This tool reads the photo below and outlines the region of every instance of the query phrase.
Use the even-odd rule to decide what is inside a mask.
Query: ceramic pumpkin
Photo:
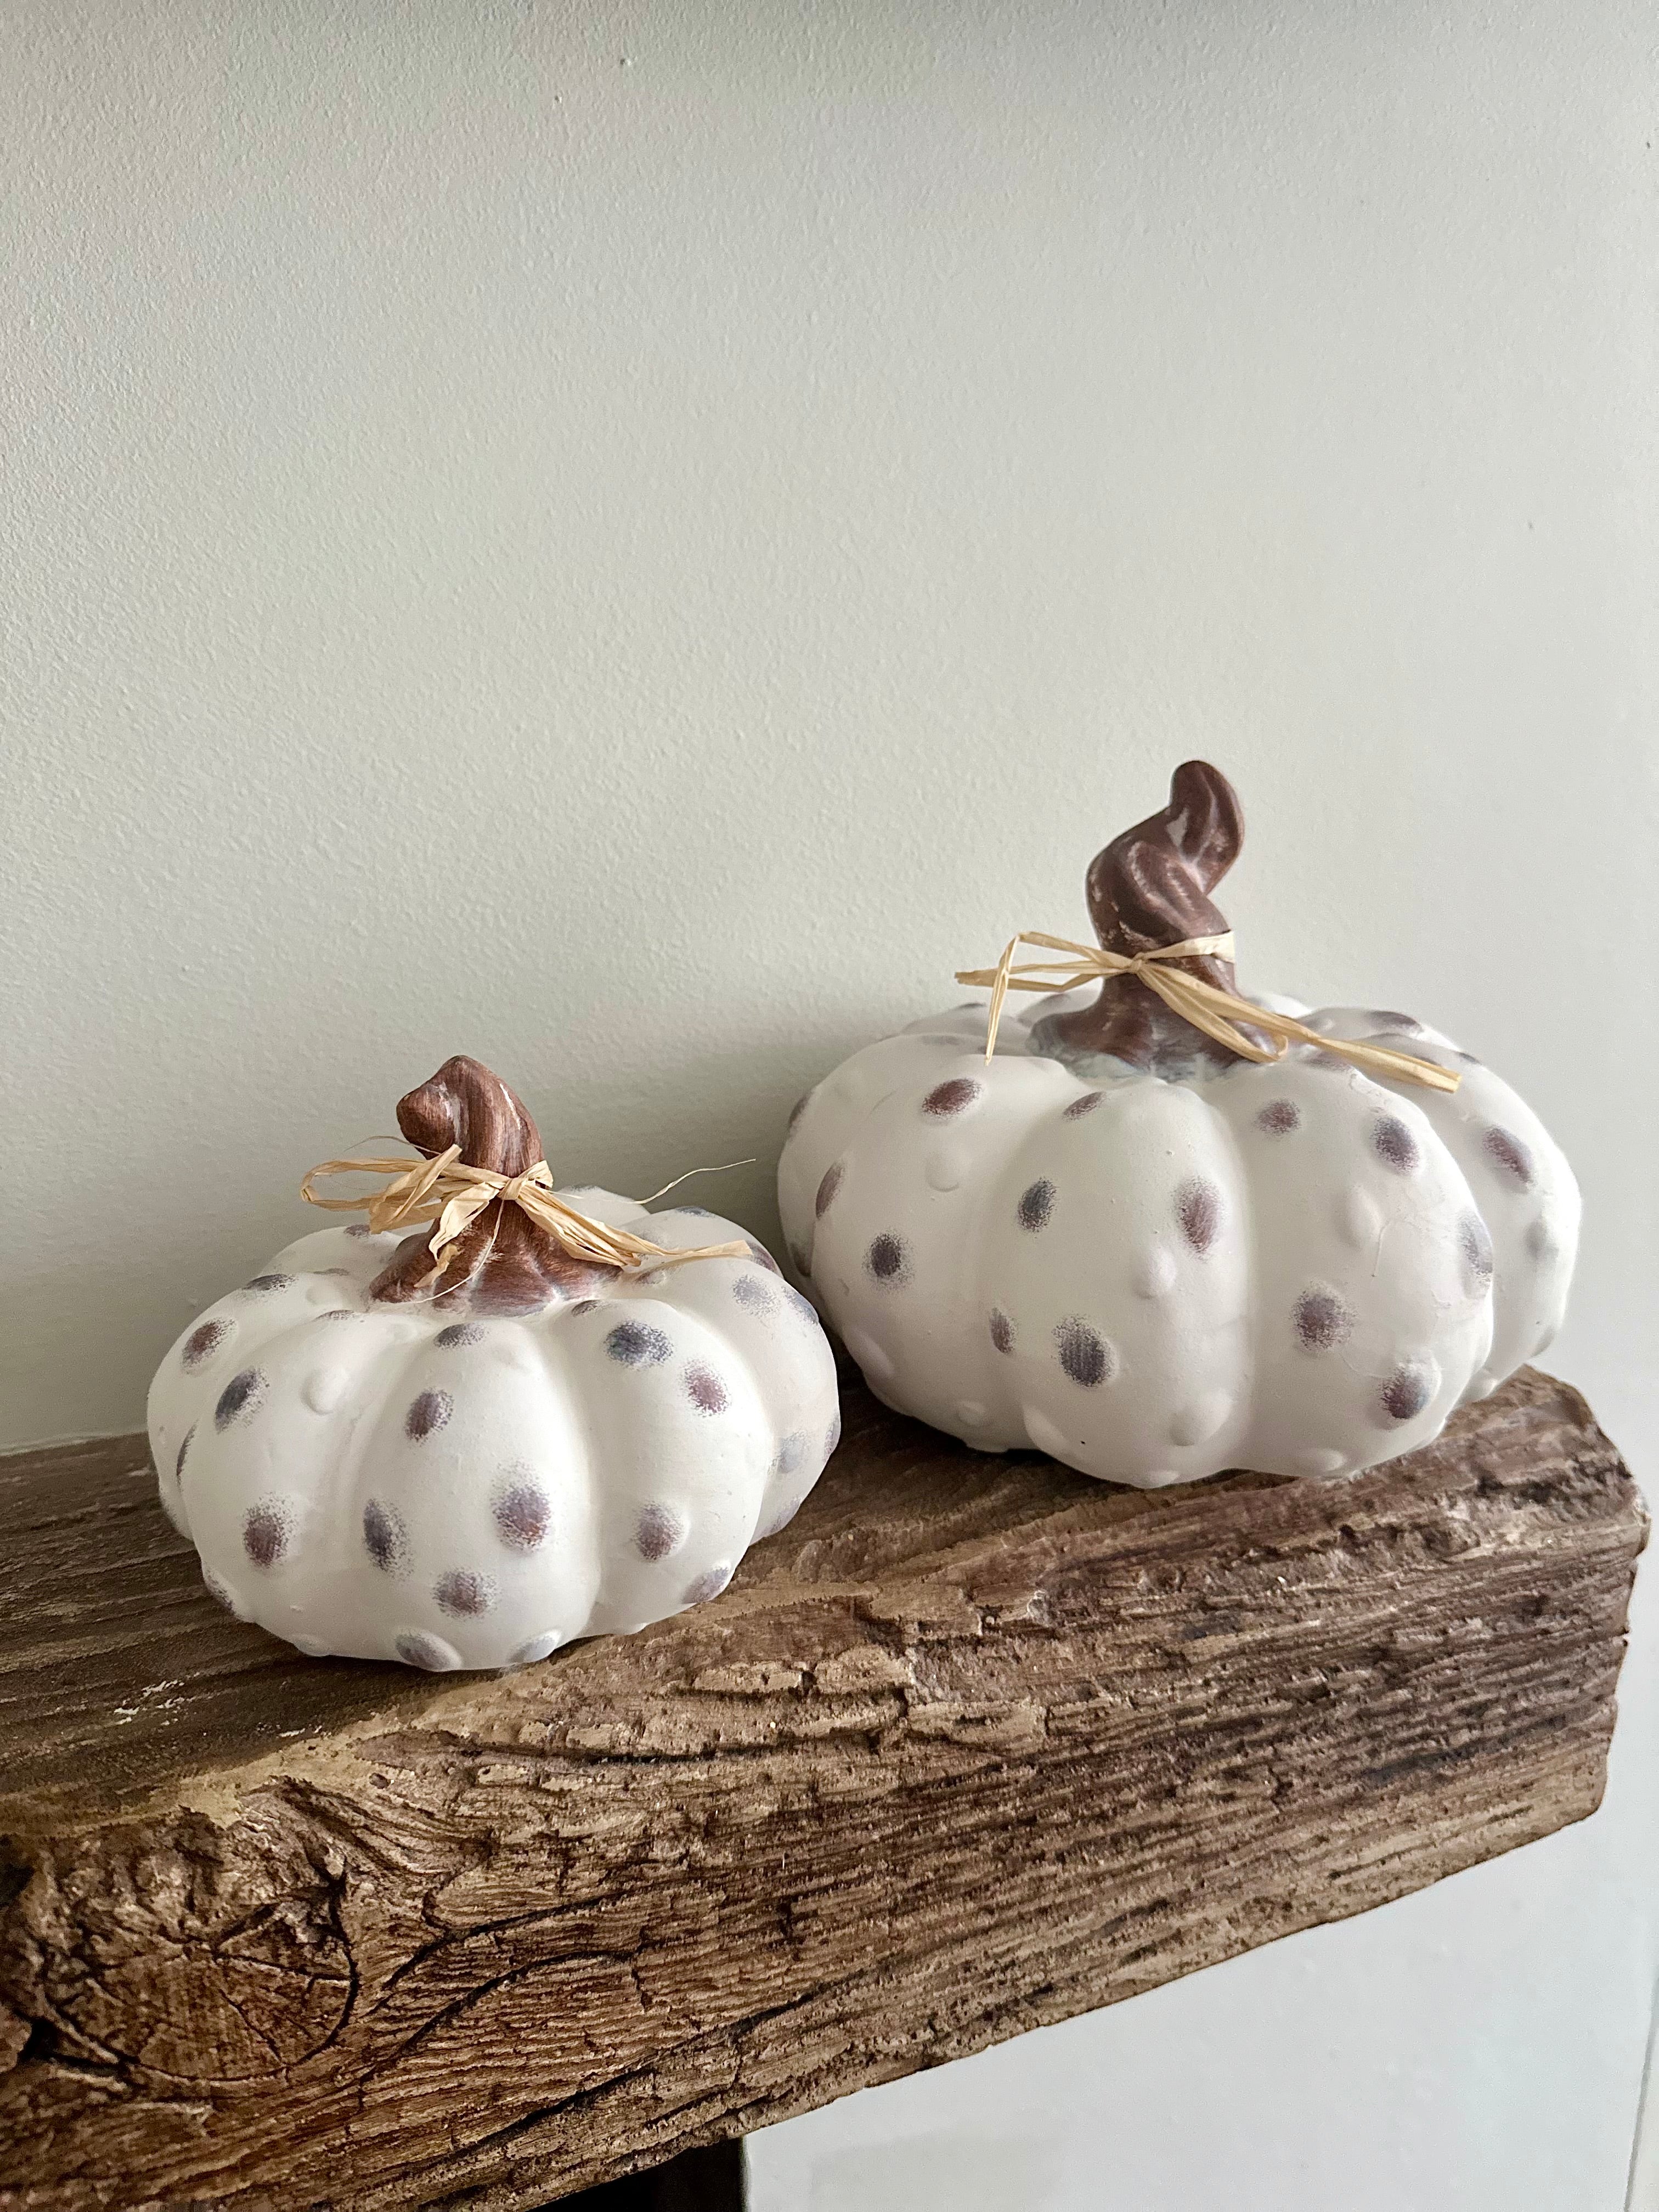
[[[372,1234],[360,1223],[304,1236],[190,1326],[163,1361],[149,1391],[149,1428],[164,1509],[197,1547],[210,1587],[233,1610],[310,1653],[393,1660],[434,1670],[522,1665],[577,1636],[637,1628],[717,1594],[750,1541],[785,1524],[816,1479],[840,1431],[834,1362],[815,1314],[760,1246],[696,1207],[652,1214],[613,1193],[587,1188],[559,1195],[586,1218],[679,1251],[730,1237],[742,1255],[625,1270],[573,1258],[515,1206],[495,1199],[466,1229],[435,1286],[427,1235]],[[398,1109],[403,1134],[428,1158],[459,1144],[465,1164],[515,1176],[541,1159],[535,1124],[514,1094],[475,1061],[454,1059]]]
[[[1575,1255],[1580,1200],[1571,1171],[1535,1115],[1504,1081],[1437,1032],[1404,1014],[1257,998],[1328,1039],[1374,1039],[1462,1076],[1454,1094],[1376,1080],[1316,1046],[1296,1045],[1267,1066],[1238,1057],[1178,1017],[1139,981],[1118,977],[1006,1020],[988,1063],[982,1005],[961,1006],[855,1054],[798,1106],[780,1166],[781,1210],[794,1264],[881,1399],[984,1449],[1033,1445],[1087,1474],[1146,1487],[1192,1480],[1231,1468],[1314,1477],[1343,1476],[1425,1443],[1463,1400],[1482,1396],[1550,1342],[1562,1317]],[[1233,790],[1212,767],[1190,762],[1176,773],[1169,806],[1113,842],[1088,872],[1088,906],[1103,946],[1128,957],[1226,931],[1209,895],[1239,851],[1243,824]],[[1222,990],[1236,991],[1231,963],[1209,957],[1176,962]]]

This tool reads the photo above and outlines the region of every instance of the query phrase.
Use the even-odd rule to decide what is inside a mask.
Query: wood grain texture
[[[1524,1371],[1424,1452],[1337,1486],[1237,1476],[1160,1494],[1097,1486],[1032,1455],[984,1460],[847,1389],[847,1443],[791,1529],[753,1550],[722,1599],[631,1638],[592,1641],[514,1676],[441,1677],[303,1659],[216,1611],[157,1508],[141,1439],[69,1447],[0,1462],[11,1595],[0,1635],[0,2204],[11,2212],[208,2204],[252,2208],[529,2207],[1156,1984],[1292,1930],[1371,1906],[1589,1814],[1599,1801],[1643,1510],[1627,1473],[1575,1392]]]

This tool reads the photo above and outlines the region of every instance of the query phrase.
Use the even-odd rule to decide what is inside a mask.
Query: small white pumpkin
[[[1236,1056],[1179,1018],[1135,978],[1044,1001],[1037,1016],[1003,1021],[994,1059],[984,1060],[985,1007],[973,1004],[921,1022],[852,1056],[798,1106],[780,1165],[780,1206],[794,1264],[880,1398],[982,1449],[1033,1445],[1089,1475],[1152,1488],[1235,1468],[1316,1477],[1344,1476],[1425,1443],[1463,1400],[1480,1397],[1551,1342],[1563,1315],[1576,1252],[1580,1199],[1569,1166],[1534,1114],[1498,1077],[1409,1016],[1340,1006],[1305,1016],[1331,1039],[1373,1039],[1461,1073],[1455,1094],[1376,1080],[1306,1044],[1266,1066]],[[1226,930],[1207,895],[1237,854],[1243,823],[1231,787],[1206,763],[1188,763],[1174,776],[1170,807],[1115,841],[1089,871],[1090,908],[1102,945],[1127,957]],[[1224,990],[1235,989],[1231,964],[1208,956],[1177,963]],[[1263,995],[1255,1006],[1304,1014],[1293,1001]]]
[[[629,1199],[589,1188],[559,1194],[587,1218],[680,1251],[736,1237],[750,1254],[626,1272],[572,1261],[516,1208],[494,1202],[463,1237],[458,1261],[431,1296],[428,1239],[333,1227],[301,1237],[191,1326],[162,1362],[149,1392],[149,1429],[164,1510],[198,1550],[208,1585],[230,1609],[308,1652],[402,1662],[433,1670],[524,1665],[576,1637],[635,1630],[718,1594],[750,1542],[785,1525],[811,1486],[840,1434],[835,1364],[814,1311],[743,1231],[693,1206],[650,1215]],[[541,1158],[534,1122],[510,1091],[478,1063],[456,1058],[398,1108],[403,1133],[430,1158],[457,1141],[467,1164],[519,1176]]]

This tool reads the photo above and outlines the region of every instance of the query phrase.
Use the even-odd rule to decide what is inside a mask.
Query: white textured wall
[[[702,1192],[771,1228],[768,1167],[787,1102],[854,1042],[955,995],[949,972],[1024,924],[1078,927],[1083,864],[1197,750],[1235,776],[1252,829],[1229,899],[1250,981],[1419,1010],[1520,1081],[1578,1164],[1589,1217],[1577,1305],[1557,1353],[1638,1462],[1656,1455],[1652,927],[1658,851],[1652,20],[1645,0],[1537,0],[1527,6],[1153,4],[540,5],[531,0],[10,0],[0,94],[10,240],[0,576],[6,696],[0,1433],[12,1440],[135,1424],[150,1364],[190,1312],[301,1228],[301,1170],[389,1121],[394,1097],[455,1048],[487,1057],[527,1092],[560,1170],[632,1189],[749,1151],[763,1164]],[[1618,2212],[1651,1978],[1658,1730],[1651,1637],[1637,1651],[1610,1808],[1589,1826],[1383,1913],[757,2139],[760,2207],[1249,2212]]]

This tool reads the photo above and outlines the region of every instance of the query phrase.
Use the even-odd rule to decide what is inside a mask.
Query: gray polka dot
[[[689,1606],[707,1602],[720,1595],[730,1583],[733,1571],[732,1564],[720,1562],[712,1566],[689,1586],[684,1593],[682,1602]]]
[[[927,1093],[922,1102],[922,1110],[930,1116],[941,1119],[952,1117],[964,1111],[981,1097],[984,1085],[972,1079],[958,1077],[940,1083]]]
[[[187,1431],[179,1448],[173,1471],[175,1480],[181,1480],[186,1459],[197,1431],[197,1425],[193,1424]]]
[[[1193,1249],[1200,1255],[1206,1255],[1213,1245],[1222,1224],[1222,1205],[1219,1189],[1205,1177],[1193,1177],[1182,1183],[1176,1194],[1176,1211],[1183,1236]]]
[[[1486,1128],[1482,1139],[1484,1150],[1508,1182],[1519,1189],[1530,1188],[1534,1177],[1534,1164],[1531,1150],[1524,1141],[1505,1128],[1494,1125]]]
[[[721,1379],[706,1366],[695,1365],[686,1370],[686,1389],[693,1405],[701,1413],[713,1415],[726,1411],[729,1402],[727,1391]]]
[[[1282,1135],[1295,1132],[1301,1125],[1303,1117],[1300,1108],[1291,1100],[1281,1098],[1270,1101],[1260,1109],[1255,1117],[1256,1127],[1267,1134]]]
[[[392,1572],[402,1565],[407,1556],[406,1535],[401,1518],[392,1508],[372,1498],[363,1506],[362,1532],[365,1547],[375,1565],[384,1571]]]
[[[806,1449],[806,1438],[801,1432],[791,1432],[781,1439],[773,1462],[773,1473],[779,1474],[788,1474],[796,1472],[804,1462]]]
[[[1045,1228],[1051,1218],[1055,1198],[1055,1186],[1050,1179],[1041,1178],[1030,1184],[1020,1196],[1017,1207],[1018,1218],[1021,1227],[1028,1231],[1036,1232]]]
[[[267,1387],[265,1376],[255,1368],[240,1371],[227,1383],[216,1403],[214,1416],[216,1428],[222,1431],[240,1418],[252,1413],[264,1396]]]
[[[194,1370],[205,1364],[234,1333],[234,1323],[229,1318],[216,1318],[201,1322],[185,1340],[182,1353],[182,1364],[186,1370]]]
[[[1413,1172],[1420,1163],[1420,1151],[1413,1133],[1404,1121],[1395,1115],[1382,1115],[1374,1122],[1371,1133],[1372,1146],[1378,1158],[1394,1171],[1403,1174]]]
[[[1091,1090],[1073,1099],[1064,1109],[1064,1117],[1070,1120],[1080,1119],[1093,1112],[1103,1101],[1103,1095],[1099,1090]]]
[[[1006,1354],[1012,1351],[1015,1339],[1013,1325],[1009,1317],[1000,1309],[993,1309],[988,1318],[989,1334],[994,1347],[998,1352]]]
[[[781,1273],[777,1262],[769,1251],[757,1241],[752,1239],[745,1239],[750,1255],[756,1264],[774,1275]]]
[[[1083,1387],[1094,1388],[1109,1380],[1115,1370],[1115,1355],[1112,1346],[1088,1323],[1074,1316],[1061,1322],[1054,1333],[1060,1366],[1068,1377]]]
[[[1466,1288],[1471,1296],[1482,1296],[1492,1282],[1494,1271],[1494,1255],[1490,1234],[1482,1218],[1475,1212],[1466,1212],[1458,1224],[1457,1240]]]
[[[818,1185],[815,1199],[815,1215],[821,1218],[835,1199],[844,1180],[845,1169],[843,1161],[836,1160],[825,1170]]]
[[[775,1312],[778,1302],[775,1291],[767,1281],[755,1275],[744,1274],[735,1279],[732,1286],[733,1298],[752,1314],[758,1316]]]
[[[1328,1287],[1316,1285],[1302,1292],[1293,1310],[1293,1322],[1297,1336],[1304,1348],[1316,1352],[1329,1350],[1346,1340],[1352,1328],[1352,1316],[1341,1297]]]
[[[477,1616],[489,1610],[494,1600],[494,1584],[488,1577],[469,1570],[453,1570],[442,1574],[434,1585],[434,1596],[441,1609],[451,1616],[465,1617]]]
[[[289,1548],[290,1532],[287,1516],[280,1506],[264,1503],[251,1509],[246,1516],[243,1528],[243,1548],[249,1559],[257,1566],[268,1570],[280,1562]]]
[[[468,1322],[458,1322],[446,1327],[438,1333],[434,1340],[437,1346],[447,1349],[459,1348],[475,1345],[483,1341],[485,1333],[482,1327]]]
[[[677,1507],[665,1503],[648,1504],[640,1514],[635,1537],[635,1548],[646,1560],[655,1561],[666,1558],[683,1546],[689,1534],[689,1521]]]
[[[866,1255],[866,1266],[871,1276],[882,1284],[896,1285],[908,1279],[908,1267],[907,1250],[902,1240],[889,1233],[883,1233],[872,1240]]]
[[[540,1486],[521,1475],[494,1501],[493,1512],[497,1532],[503,1543],[516,1550],[528,1552],[540,1546],[548,1534],[552,1517],[550,1503]]]
[[[605,1348],[611,1358],[628,1367],[637,1367],[657,1364],[668,1358],[672,1347],[669,1338],[661,1329],[635,1319],[618,1323],[605,1338]]]
[[[568,1310],[572,1316],[584,1316],[598,1310],[602,1302],[598,1298],[590,1297],[579,1299],[571,1304]]]
[[[1382,1409],[1390,1421],[1402,1423],[1416,1418],[1427,1406],[1433,1394],[1433,1379],[1421,1365],[1407,1364],[1401,1366],[1383,1384],[1379,1395]]]
[[[260,1275],[250,1280],[244,1287],[246,1291],[260,1295],[284,1289],[291,1285],[293,1278],[284,1273],[271,1273]]]
[[[453,1401],[449,1393],[440,1390],[428,1390],[421,1393],[411,1403],[405,1416],[405,1433],[412,1440],[419,1442],[447,1425],[453,1411]]]

